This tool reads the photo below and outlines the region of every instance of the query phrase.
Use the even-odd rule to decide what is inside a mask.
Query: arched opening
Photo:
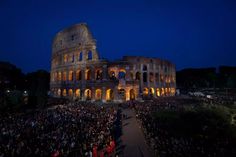
[[[81,61],[82,61],[83,57],[83,53],[81,52],[80,51],[78,60]]]
[[[134,89],[131,89],[130,92],[129,96],[130,94],[130,100],[135,100],[135,93]]]
[[[161,88],[161,96],[164,96],[165,95],[165,91],[164,88]]]
[[[143,96],[148,96],[148,88],[144,88],[143,91]]]
[[[91,70],[89,69],[88,68],[85,72],[85,80],[90,80],[91,78]]]
[[[86,89],[84,93],[86,101],[87,100],[91,100],[92,96],[91,90],[90,89]]]
[[[154,89],[155,88],[150,88],[149,92],[150,90],[150,96],[153,97],[155,92]]]
[[[101,100],[102,98],[102,90],[100,89],[96,89],[95,94],[95,100]]]
[[[69,71],[69,79],[68,77],[69,81],[73,81],[73,71],[71,71],[73,70]]]
[[[81,90],[80,89],[76,89],[75,94],[76,98],[80,99],[81,97]]]
[[[92,60],[92,51],[89,51],[87,55],[87,60]]]
[[[136,80],[140,80],[140,72],[136,72],[135,79]]]
[[[106,101],[110,101],[114,99],[114,94],[112,89],[107,89],[106,92]]]
[[[120,97],[122,100],[126,100],[126,93],[125,89],[119,89],[119,93]]]
[[[82,74],[81,70],[77,70],[76,73],[76,80],[78,81],[82,79]]]
[[[60,96],[61,96],[61,89],[58,89],[57,91],[57,95]]]
[[[147,82],[147,72],[144,72],[143,75],[143,82]]]
[[[64,54],[63,59],[64,63],[67,63],[68,61],[68,55],[66,54]]]
[[[156,90],[156,96],[160,97],[158,96],[160,96],[160,91],[158,87]]]
[[[67,74],[65,70],[62,75],[63,75],[62,78],[63,76],[63,81],[66,81],[67,79],[66,80],[67,76],[66,77]]]
[[[66,89],[63,89],[63,93],[62,94],[64,97],[68,95],[67,94]]]
[[[70,97],[73,97],[73,90],[71,89],[69,89],[68,94]]]
[[[115,72],[114,71],[110,71],[109,74],[110,79],[112,80],[116,79]]]
[[[126,71],[122,69],[122,70],[119,71],[118,76],[119,79],[125,79]]]
[[[95,76],[96,80],[102,80],[102,70],[96,70]]]
[[[61,71],[60,73],[59,71],[57,77],[59,78],[56,80],[61,81],[62,77]]]
[[[150,71],[149,78],[149,82],[154,82],[154,74],[151,72]]]

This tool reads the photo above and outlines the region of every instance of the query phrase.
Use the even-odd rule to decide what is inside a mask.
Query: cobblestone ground
[[[145,142],[145,138],[141,129],[137,121],[134,111],[131,109],[124,109],[122,112],[123,115],[126,115],[126,118],[123,118],[122,125],[122,134],[121,138],[123,147],[123,156],[126,157],[152,157],[154,156],[152,152],[149,148]]]

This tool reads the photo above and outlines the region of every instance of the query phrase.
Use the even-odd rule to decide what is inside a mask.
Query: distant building
[[[119,102],[123,101],[143,99],[161,96],[171,96],[175,95],[176,81],[176,76],[175,65],[168,61],[155,58],[151,58],[135,56],[125,56],[120,60],[112,62],[103,59],[99,59],[99,55],[96,49],[96,41],[92,36],[86,24],[77,24],[58,32],[53,41],[52,49],[51,72],[50,90],[53,96],[58,97],[64,97],[72,99],[83,100],[101,101],[105,102],[110,101],[115,101]]]

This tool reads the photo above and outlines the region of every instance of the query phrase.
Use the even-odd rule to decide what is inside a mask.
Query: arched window
[[[118,78],[121,79],[125,79],[126,71],[124,70],[120,70],[118,74]]]
[[[114,71],[110,71],[109,74],[110,79],[113,79],[111,80],[116,79],[115,72]]]
[[[86,101],[87,100],[91,100],[91,96],[92,94],[90,89],[86,89],[84,93]]]
[[[64,97],[67,96],[67,92],[66,89],[63,89],[63,93],[62,94]]]
[[[62,75],[63,79],[63,81],[66,81],[67,79],[66,73],[67,74],[65,70],[63,73],[63,77]]]
[[[144,72],[143,75],[143,82],[147,82],[147,72]]]
[[[81,96],[81,90],[80,89],[76,89],[75,94],[76,98],[79,98],[80,100]]]
[[[61,96],[61,89],[58,89],[57,91],[57,95],[60,96]]]
[[[73,90],[71,89],[68,90],[68,94],[71,98],[73,95]]]
[[[58,72],[58,81],[61,81],[62,77],[61,72]]]
[[[112,89],[108,89],[106,92],[106,100],[109,101],[114,99],[114,94]]]
[[[88,68],[85,72],[85,80],[90,80],[91,78],[91,70],[89,69]]]
[[[97,100],[101,100],[102,98],[102,90],[100,89],[96,89],[95,94],[95,99]]]
[[[83,57],[83,53],[81,52],[80,51],[78,60],[81,61],[82,61]]]
[[[66,63],[68,62],[68,55],[66,54],[65,53],[63,59],[65,64]]]
[[[96,70],[95,76],[96,80],[102,80],[102,71],[100,70]]]
[[[154,91],[155,93],[154,88],[150,88],[150,95],[153,96],[154,96]]]
[[[144,88],[143,91],[143,95],[146,96],[148,95],[148,88]]]
[[[88,53],[87,60],[92,60],[92,51],[89,51]]]
[[[140,72],[136,72],[135,79],[136,80],[140,80]]]
[[[134,89],[131,89],[129,94],[130,96],[130,100],[135,100],[135,94]]]
[[[156,96],[160,97],[158,96],[160,96],[160,91],[158,87],[156,90]]]
[[[69,72],[69,79],[68,77],[69,81],[73,81],[73,75],[74,75],[72,70],[70,71]]]
[[[76,80],[78,81],[82,79],[82,74],[81,70],[77,70],[76,73]]]

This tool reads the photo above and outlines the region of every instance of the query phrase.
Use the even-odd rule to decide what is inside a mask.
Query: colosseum
[[[52,48],[51,71],[50,89],[51,93],[54,97],[61,97],[68,98],[72,100],[79,100],[84,101],[88,100],[92,101],[113,102],[119,102],[133,100],[141,100],[154,98],[162,96],[171,96],[175,95],[176,83],[176,78],[175,65],[168,61],[156,58],[152,58],[137,56],[125,56],[121,59],[112,62],[104,59],[100,59],[96,47],[96,41],[93,37],[87,25],[83,23],[71,26],[57,33],[53,41]]]

